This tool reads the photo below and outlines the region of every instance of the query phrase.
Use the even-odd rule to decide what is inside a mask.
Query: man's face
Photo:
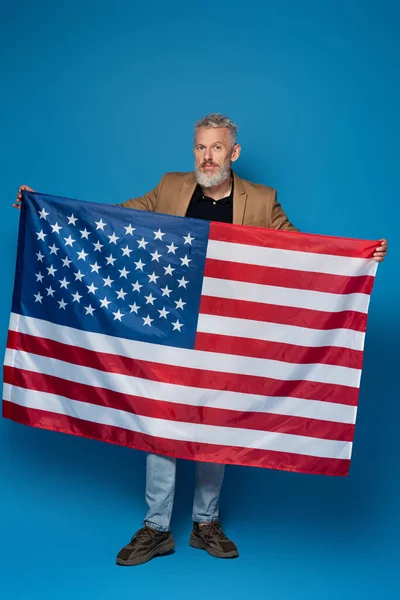
[[[240,152],[240,146],[237,144],[232,147],[232,140],[228,128],[209,128],[201,127],[195,132],[194,149],[196,180],[204,187],[209,187],[217,185],[224,182],[230,175],[231,163],[239,158]]]

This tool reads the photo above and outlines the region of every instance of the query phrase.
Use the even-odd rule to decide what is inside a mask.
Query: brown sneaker
[[[223,531],[220,523],[216,521],[201,526],[195,521],[189,543],[192,547],[206,550],[211,555],[218,558],[235,558],[239,556],[239,554],[235,543],[228,538]]]
[[[175,547],[175,542],[171,532],[166,532],[158,531],[146,526],[137,531],[132,538],[130,543],[121,549],[116,558],[116,564],[126,566],[134,566],[142,564],[150,560],[157,555],[162,555],[171,552]]]

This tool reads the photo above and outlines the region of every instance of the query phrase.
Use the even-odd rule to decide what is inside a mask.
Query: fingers
[[[382,262],[387,254],[388,248],[388,243],[386,239],[383,238],[379,241],[381,242],[380,246],[377,247],[375,253],[374,251],[373,258],[378,262]]]
[[[21,185],[18,190],[16,197],[15,203],[13,205],[14,208],[21,208],[22,195],[22,191],[24,190],[29,191],[34,191],[33,189],[26,185]]]

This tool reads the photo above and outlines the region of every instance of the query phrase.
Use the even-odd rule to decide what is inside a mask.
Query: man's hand
[[[21,186],[20,186],[17,194],[15,204],[14,202],[13,207],[20,209],[21,207],[22,194],[22,190],[25,190],[33,192],[35,191],[27,185],[23,185]]]
[[[379,247],[377,247],[373,257],[377,262],[382,262],[384,259],[387,253],[388,247],[388,243],[386,239],[381,239],[380,241],[381,243]]]

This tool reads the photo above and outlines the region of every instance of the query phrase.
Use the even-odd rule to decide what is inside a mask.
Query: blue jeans
[[[176,465],[175,458],[148,453],[146,467],[146,499],[148,510],[144,523],[148,526],[159,531],[169,531],[175,491]],[[209,522],[218,520],[219,512],[219,499],[223,478],[225,465],[219,464],[196,462],[196,483],[192,517],[195,522]]]

